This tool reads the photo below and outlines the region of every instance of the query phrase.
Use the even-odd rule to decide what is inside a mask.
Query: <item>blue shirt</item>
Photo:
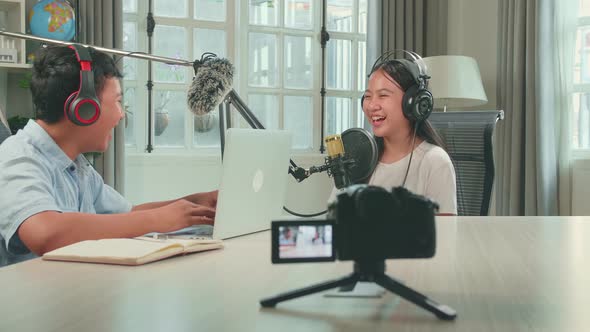
[[[104,183],[102,179],[82,154],[72,161],[41,126],[31,119],[23,130],[5,140],[0,146],[0,267],[35,257],[19,238],[17,231],[20,225],[28,218],[43,211],[75,212],[105,214],[130,212],[132,205],[112,188]]]

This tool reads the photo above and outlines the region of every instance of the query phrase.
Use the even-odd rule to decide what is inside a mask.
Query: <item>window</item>
[[[226,22],[227,3],[223,0],[186,0],[173,2],[162,0],[153,0],[153,12],[156,24],[152,40],[152,53],[156,55],[182,59],[196,59],[206,51],[213,52],[222,57],[228,57],[228,51],[233,49],[229,43],[227,36],[233,25]],[[180,152],[195,149],[219,146],[219,135],[216,131],[215,115],[197,118],[187,111],[186,100],[186,91],[193,74],[191,67],[175,66],[154,62],[152,66],[153,96],[152,143],[155,150],[165,152]],[[147,110],[147,89],[146,89],[148,62],[131,58],[123,58],[126,120],[126,147],[128,152],[143,152],[147,145]],[[146,51],[148,42],[146,33],[148,1],[125,0],[123,5],[124,11],[124,50]]]
[[[225,0],[185,0],[179,1],[153,0],[153,10],[156,26],[152,40],[153,54],[187,60],[200,58],[204,52],[212,52],[233,62],[236,68],[233,86],[265,127],[290,130],[293,134],[293,149],[303,152],[319,152],[321,131],[326,135],[340,133],[350,127],[361,126],[363,118],[359,103],[365,82],[367,0],[327,0],[327,27],[330,37],[326,50],[325,77],[326,88],[324,129],[320,125],[322,102],[320,93],[322,72],[320,36],[322,0],[251,0],[247,1]],[[191,67],[174,66],[153,62],[152,66],[153,94],[153,145],[155,153],[219,153],[218,117],[216,113],[197,118],[186,110],[186,91],[193,74]],[[126,148],[129,153],[142,153],[146,148],[148,135],[147,130],[147,61],[123,58],[126,120]],[[124,50],[147,51],[146,21],[148,1],[124,0]],[[236,111],[232,113],[234,126],[247,126]]]
[[[366,74],[366,25],[367,1],[339,0],[327,0],[327,20],[326,24],[330,37],[327,47],[327,70],[326,77],[327,95],[325,103],[326,113],[326,121],[324,131],[326,135],[339,134],[350,127],[362,127],[363,115],[360,105],[360,98],[365,88]]]
[[[573,99],[573,137],[572,147],[575,149],[590,149],[590,0],[579,0],[579,14],[578,26],[576,35],[575,50],[574,92]]]
[[[319,79],[321,60],[320,46],[318,37],[319,31],[318,13],[320,2],[311,0],[261,1],[250,0],[247,32],[248,52],[248,100],[254,112],[261,118],[261,122],[268,128],[277,128],[290,130],[293,134],[293,148],[311,151],[314,147],[314,132],[319,132],[318,124],[314,120],[314,116],[319,113],[313,111],[319,109]],[[264,108],[256,108],[262,104],[268,105]]]

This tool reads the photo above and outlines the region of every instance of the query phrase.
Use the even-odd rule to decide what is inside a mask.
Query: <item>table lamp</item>
[[[454,108],[458,108],[482,105],[487,103],[488,99],[484,90],[479,69],[476,60],[470,57],[453,55],[442,55],[422,58],[427,68],[427,73],[431,77],[429,81],[429,89],[433,95],[435,108],[442,108],[446,112],[447,107]]]

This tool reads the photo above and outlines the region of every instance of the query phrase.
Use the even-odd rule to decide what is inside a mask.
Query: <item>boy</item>
[[[112,59],[104,53],[81,47],[51,46],[40,50],[34,62],[31,89],[36,111],[36,121],[30,120],[26,127],[0,145],[0,266],[28,259],[60,247],[84,240],[108,238],[133,237],[152,232],[169,232],[196,224],[213,224],[218,191],[194,194],[177,200],[151,203],[133,206],[112,188],[105,184],[100,176],[84,158],[83,153],[97,151],[106,151],[114,128],[125,115],[121,105],[122,94],[119,80],[122,76]],[[73,93],[90,90],[100,106],[91,110],[99,116],[85,125],[76,124],[77,120],[87,120],[68,115],[66,101]],[[88,64],[82,61],[85,55],[91,58],[91,73],[88,72]],[[80,84],[83,73],[90,80]]]

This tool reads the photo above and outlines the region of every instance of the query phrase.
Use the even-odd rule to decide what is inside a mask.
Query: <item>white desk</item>
[[[553,217],[442,217],[437,222],[437,254],[434,259],[416,260],[389,260],[387,273],[428,296],[457,310],[458,316],[454,322],[440,321],[432,314],[390,293],[380,299],[329,298],[317,294],[281,303],[274,309],[262,309],[259,304],[259,299],[351,273],[352,262],[276,265],[270,264],[270,236],[267,232],[227,241],[225,249],[175,258],[137,267],[42,261],[38,259],[0,269],[0,331],[302,331],[586,331],[590,326],[590,217],[557,218]]]

